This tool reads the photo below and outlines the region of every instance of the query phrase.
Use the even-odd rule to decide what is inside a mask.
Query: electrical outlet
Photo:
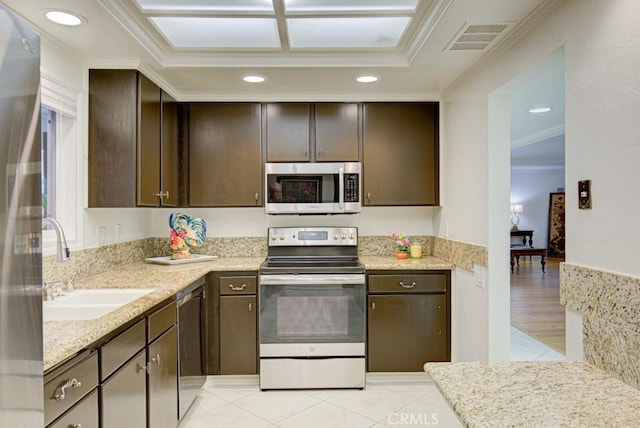
[[[96,228],[96,241],[98,245],[104,244],[106,241],[106,226],[100,226]]]
[[[474,265],[474,282],[477,287],[484,289],[485,287],[485,270],[482,266],[475,264]]]

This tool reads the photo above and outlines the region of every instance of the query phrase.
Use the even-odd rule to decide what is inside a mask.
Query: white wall
[[[565,114],[567,261],[600,269],[606,269],[633,275],[640,274],[637,248],[638,234],[637,219],[633,214],[640,205],[640,135],[637,124],[640,113],[640,28],[638,24],[640,2],[633,0],[566,0],[521,38],[498,56],[491,59],[458,81],[443,94],[441,108],[442,121],[443,179],[443,211],[435,228],[442,237],[443,223],[448,222],[456,239],[489,246],[490,263],[496,270],[508,272],[507,258],[492,258],[501,242],[491,242],[489,235],[499,236],[502,232],[498,224],[491,226],[488,216],[508,210],[508,192],[502,197],[491,198],[491,193],[505,191],[486,187],[490,182],[489,159],[504,156],[488,134],[489,96],[557,49],[564,46],[566,102]],[[577,210],[577,184],[578,179],[592,179],[593,210]],[[581,353],[573,349],[580,340],[580,316],[570,316],[572,324],[567,330],[567,352],[574,356]],[[487,290],[504,288],[503,278],[491,275]],[[458,295],[460,299],[470,298],[476,291],[459,286]],[[469,324],[458,328],[480,330],[483,326]],[[491,337],[493,327],[486,326],[486,330],[476,332]],[[501,228],[507,228],[510,224],[506,213]],[[510,172],[506,170],[491,173],[500,173],[507,178]],[[490,223],[488,232],[477,230]],[[498,207],[490,207],[489,199]]]
[[[520,216],[519,230],[533,230],[533,247],[547,248],[549,194],[557,192],[559,188],[564,188],[564,177],[565,171],[563,167],[534,168],[528,167],[511,168],[510,202],[523,204],[523,212]],[[522,244],[520,238],[513,238],[511,242]]]
[[[266,215],[263,208],[192,208],[158,209],[151,210],[151,228],[148,236],[159,237],[169,236],[168,216],[173,212],[183,212],[190,215],[203,218],[207,224],[207,236],[216,237],[245,237],[266,236],[268,227],[289,226],[353,226],[358,227],[360,235],[389,235],[393,232],[414,235],[434,235],[433,226],[434,213],[438,211],[438,207],[365,207],[360,214],[330,216],[322,215],[286,216]]]

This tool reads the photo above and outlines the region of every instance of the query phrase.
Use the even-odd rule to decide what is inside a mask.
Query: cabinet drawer
[[[100,348],[101,356],[101,380],[104,380],[145,346],[145,325],[144,320],[142,320],[110,341]]]
[[[177,322],[177,310],[176,303],[173,302],[168,305],[151,314],[148,318],[148,342],[152,341]]]
[[[95,351],[86,359],[74,365],[49,381],[44,384],[44,397],[45,425],[47,425],[52,421],[58,417],[98,385],[98,356]],[[64,397],[62,394],[62,387],[68,382],[70,385],[64,388]]]
[[[219,282],[219,287],[220,295],[254,294],[256,294],[256,276],[230,276],[228,277],[220,277]]]
[[[67,428],[71,427],[92,428],[99,428],[98,390],[96,389],[84,399],[49,427],[50,428]]]
[[[423,293],[427,292],[434,293],[442,293],[447,291],[447,279],[446,275],[442,273],[426,274],[408,274],[374,275],[368,276],[368,285],[369,293],[396,293],[400,292],[419,293]]]

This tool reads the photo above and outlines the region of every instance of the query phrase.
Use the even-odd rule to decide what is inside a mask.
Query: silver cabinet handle
[[[305,159],[308,157],[308,152],[306,149],[304,152],[303,150],[303,154],[302,158]]]
[[[416,282],[414,281],[410,284],[404,284],[404,282],[400,281],[399,284],[402,288],[409,289],[414,288],[416,284]]]
[[[163,192],[162,191],[160,192],[155,194],[155,196],[161,198],[159,199],[166,198],[168,199],[170,194],[169,195],[169,191]]]
[[[170,196],[169,191],[167,191],[165,192],[165,196],[168,200]]]
[[[153,358],[152,357],[152,362],[154,362],[158,367],[161,363],[161,358],[159,354],[155,354],[157,355]]]
[[[249,312],[252,312],[252,302],[249,302],[248,307]]]
[[[229,284],[228,287],[233,291],[241,291],[245,289],[247,285],[246,286],[246,283],[238,287],[236,287],[232,284]]]
[[[143,371],[144,371],[148,374],[150,373],[151,367],[151,363],[147,363],[143,366],[138,365],[136,371],[136,372]]]
[[[375,310],[376,307],[375,302],[372,302],[371,305],[372,310]]]
[[[324,156],[324,153],[321,149],[319,152],[318,150],[317,156],[320,158]]]
[[[76,424],[72,424],[71,427],[74,428],[82,428],[82,424],[78,424],[80,423]]]
[[[371,199],[371,192],[367,192],[367,199],[370,203]]]
[[[257,191],[254,196],[256,202],[260,201],[259,200],[259,194]]]
[[[66,389],[70,388],[74,388],[81,387],[82,383],[75,378],[69,379],[62,383],[56,390],[56,392],[52,398],[57,401],[64,400],[66,397]]]

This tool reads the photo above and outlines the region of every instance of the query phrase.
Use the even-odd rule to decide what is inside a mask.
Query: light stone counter
[[[393,256],[359,256],[359,260],[364,264],[367,270],[450,270],[455,269],[455,264],[446,261],[440,258],[432,256],[427,256],[417,259],[407,258],[409,259],[398,259]]]
[[[44,321],[43,326],[43,362],[45,371],[73,356],[136,317],[142,314],[157,304],[173,296],[178,292],[211,271],[257,271],[264,258],[221,258],[210,261],[176,265],[161,265],[142,263],[136,263],[123,266],[117,270],[107,272],[76,281],[74,285],[78,289],[105,288],[154,288],[154,291],[116,310],[97,319],[77,321]]]
[[[581,361],[538,361],[530,362],[474,363],[425,363],[425,370],[432,378],[466,427],[524,427],[529,428],[542,427],[637,427],[640,423],[640,391],[616,379],[599,369]]]
[[[107,288],[152,288],[156,290],[98,319],[78,321],[45,321],[43,329],[43,359],[45,371],[73,356],[136,317],[142,314],[157,304],[171,297],[190,284],[212,271],[257,271],[265,258],[260,257],[242,258],[236,257],[217,259],[210,261],[177,265],[160,265],[144,263],[136,263],[121,266],[114,270],[91,276],[85,279],[75,281],[76,289]],[[456,266],[437,257],[428,256],[418,259],[399,260],[392,256],[361,256],[360,260],[368,270],[392,269],[397,270],[427,270],[452,269]]]

